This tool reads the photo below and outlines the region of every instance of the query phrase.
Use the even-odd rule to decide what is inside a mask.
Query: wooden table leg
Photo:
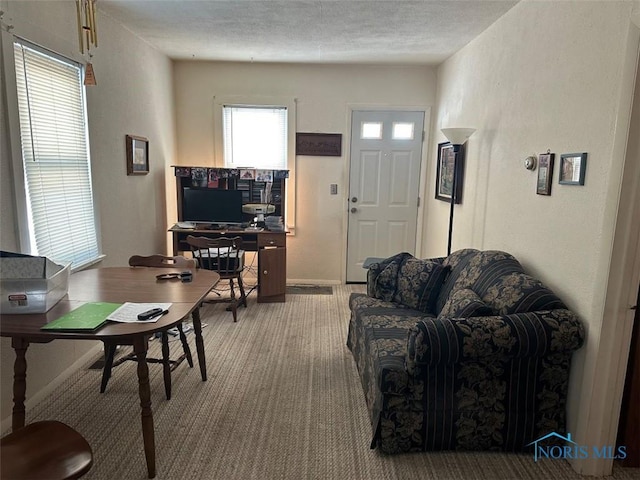
[[[162,363],[163,367],[163,376],[165,388],[166,399],[169,400],[171,399],[172,386],[171,381],[171,368],[169,356],[169,352],[168,333],[163,330],[161,338]]]
[[[141,411],[142,429],[145,455],[148,471],[148,477],[153,479],[156,475],[155,454],[155,439],[153,417],[151,407],[151,398],[148,366],[146,361],[147,349],[147,342],[144,336],[135,337],[133,348],[137,359],[137,370],[139,385],[139,392]]]
[[[194,330],[197,354],[202,380],[205,381],[207,380],[206,362],[205,354],[204,343],[202,336],[202,331],[200,313],[200,308],[196,308],[192,314],[192,321]]]
[[[13,399],[14,402],[12,416],[12,431],[15,431],[25,426],[25,421],[26,411],[25,407],[26,391],[26,372],[27,368],[26,353],[29,343],[26,339],[18,337],[12,337],[12,346],[16,355],[14,366]]]

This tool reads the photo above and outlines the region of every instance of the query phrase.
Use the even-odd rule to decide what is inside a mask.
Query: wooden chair
[[[237,322],[237,305],[247,306],[246,296],[241,276],[244,266],[244,252],[242,248],[242,241],[240,237],[222,237],[218,238],[196,237],[191,235],[185,240],[191,249],[193,257],[198,263],[199,268],[216,271],[220,276],[220,280],[228,280],[230,288],[230,298],[222,297],[218,300],[207,300],[212,303],[217,301],[230,303],[229,308],[232,312],[234,322]],[[236,297],[234,285],[236,281],[240,292],[240,298]]]
[[[0,440],[0,475],[1,479],[21,480],[34,479],[63,480],[80,478],[90,470],[93,464],[93,453],[91,447],[82,435],[66,424],[56,421],[39,421],[28,425],[9,434]]]
[[[168,401],[171,397],[171,371],[174,369],[186,358],[190,367],[193,367],[193,361],[191,351],[189,346],[183,328],[181,321],[177,326],[178,333],[183,349],[184,354],[176,360],[171,360],[169,354],[168,333],[164,330],[161,335],[162,349],[162,359],[147,358],[147,362],[152,363],[161,363],[163,366],[163,373],[166,397]],[[162,255],[157,255],[145,256],[135,255],[129,258],[129,265],[132,267],[152,267],[159,268],[166,267],[186,269],[194,269],[198,266],[196,261],[182,256],[170,257]],[[121,358],[114,364],[114,359],[115,353],[118,343],[105,340],[104,345],[105,358],[100,392],[104,393],[108,382],[111,376],[112,368],[128,360],[136,360],[135,354],[131,353]]]

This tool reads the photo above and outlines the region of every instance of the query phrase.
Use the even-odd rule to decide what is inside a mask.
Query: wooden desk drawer
[[[258,248],[271,246],[274,247],[286,247],[286,233],[281,234],[262,234],[258,235]]]

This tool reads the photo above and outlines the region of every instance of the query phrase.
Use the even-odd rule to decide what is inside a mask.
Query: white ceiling
[[[434,64],[438,64],[476,37],[516,4],[518,0],[421,0],[415,1],[393,0],[119,0],[97,0],[98,9],[113,18],[160,51],[175,59],[232,61],[319,63]]]

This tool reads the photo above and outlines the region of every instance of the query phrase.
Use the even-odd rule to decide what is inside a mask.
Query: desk
[[[206,362],[198,307],[220,278],[217,273],[204,270],[194,271],[193,282],[187,283],[176,281],[157,281],[155,277],[158,273],[166,273],[173,270],[148,268],[115,267],[87,270],[71,275],[68,294],[46,314],[0,314],[0,336],[11,338],[16,355],[14,366],[14,404],[12,416],[12,427],[14,431],[25,426],[26,363],[26,351],[30,343],[48,343],[56,339],[79,340],[110,340],[117,343],[132,343],[136,354],[144,447],[149,479],[156,476],[155,454],[155,442],[148,369],[146,360],[147,350],[146,337],[157,332],[168,330],[193,313],[193,322],[199,365],[203,381],[206,381]],[[70,332],[42,331],[41,327],[85,303],[93,301],[121,303],[126,301],[150,303],[162,302],[173,303],[168,313],[153,323],[120,323],[110,322],[95,332]]]
[[[191,250],[185,239],[190,235],[212,238],[227,237],[240,237],[242,241],[242,248],[247,251],[258,252],[258,273],[257,277],[258,289],[258,303],[284,302],[286,290],[286,232],[273,232],[265,230],[260,232],[241,230],[218,230],[198,228],[192,229],[182,229],[175,227],[169,229],[173,236],[173,255],[178,255],[182,252]]]

